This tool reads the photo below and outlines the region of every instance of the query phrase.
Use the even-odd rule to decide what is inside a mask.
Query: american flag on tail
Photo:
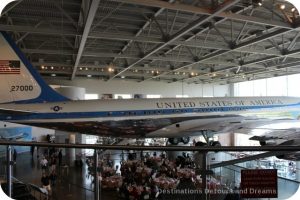
[[[20,74],[20,61],[16,60],[0,60],[0,75],[5,74],[5,75],[14,74]]]

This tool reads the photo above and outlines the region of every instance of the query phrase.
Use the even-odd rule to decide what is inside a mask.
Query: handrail
[[[0,140],[0,145],[24,146],[33,146],[46,147],[69,148],[95,149],[112,150],[141,150],[164,151],[197,151],[202,152],[215,151],[213,152],[228,151],[238,152],[243,151],[280,151],[284,152],[289,151],[300,151],[300,145],[296,146],[281,145],[279,146],[206,146],[202,147],[194,146],[139,146],[117,145],[105,145],[83,144],[75,144],[53,143],[28,142],[20,141],[6,141]]]

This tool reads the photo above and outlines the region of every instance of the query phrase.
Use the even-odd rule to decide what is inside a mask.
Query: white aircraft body
[[[230,132],[237,130],[246,132],[254,128],[261,127],[265,125],[285,122],[290,123],[299,116],[300,106],[300,98],[286,97],[265,97],[199,98],[175,98],[115,100],[94,100],[72,101],[60,95],[47,85],[16,45],[6,33],[1,32],[0,39],[0,121],[4,121],[59,130],[105,136],[124,137],[150,137],[183,138],[194,135],[198,135],[203,130],[213,131],[217,133]],[[284,130],[273,130],[263,135],[253,137],[263,143],[271,140],[282,139],[286,141],[296,140],[300,135],[295,133],[299,129],[293,129],[293,134],[288,134],[288,128]]]

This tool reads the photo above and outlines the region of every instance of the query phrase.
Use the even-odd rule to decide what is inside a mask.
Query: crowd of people
[[[48,193],[51,193],[51,187],[55,185],[57,177],[57,169],[56,171],[57,165],[60,166],[62,162],[62,154],[61,150],[59,151],[57,151],[53,149],[54,150],[49,151],[49,153],[43,155],[40,161],[40,165],[42,169],[42,177],[41,179],[42,187],[47,190]]]
[[[174,189],[186,186],[191,189],[201,189],[202,183],[201,177],[196,175],[195,170],[196,165],[189,154],[184,153],[176,158],[175,160],[168,160],[165,153],[161,153],[159,156],[154,152],[151,156],[150,153],[143,154],[143,152],[138,160],[135,153],[128,153],[127,159],[120,163],[121,164],[120,169],[118,164],[114,169],[112,163],[107,159],[103,159],[98,162],[99,179],[101,180],[101,185],[102,189],[116,189],[119,193],[120,197],[124,199],[140,200],[147,199],[155,199],[160,195],[160,191],[164,189],[167,190]],[[220,187],[220,182],[212,178],[208,181],[209,187]],[[88,158],[87,162],[89,170],[89,175],[93,175],[93,169],[94,161]]]
[[[39,159],[39,164],[42,170],[41,184],[43,189],[44,189],[44,193],[51,194],[52,188],[53,187],[55,186],[58,174],[57,173],[57,167],[60,167],[62,164],[62,150],[60,150],[53,148],[46,148],[41,150],[44,152],[39,152],[39,150],[37,150],[37,159]],[[34,146],[31,151],[32,155],[32,158],[34,155]]]

